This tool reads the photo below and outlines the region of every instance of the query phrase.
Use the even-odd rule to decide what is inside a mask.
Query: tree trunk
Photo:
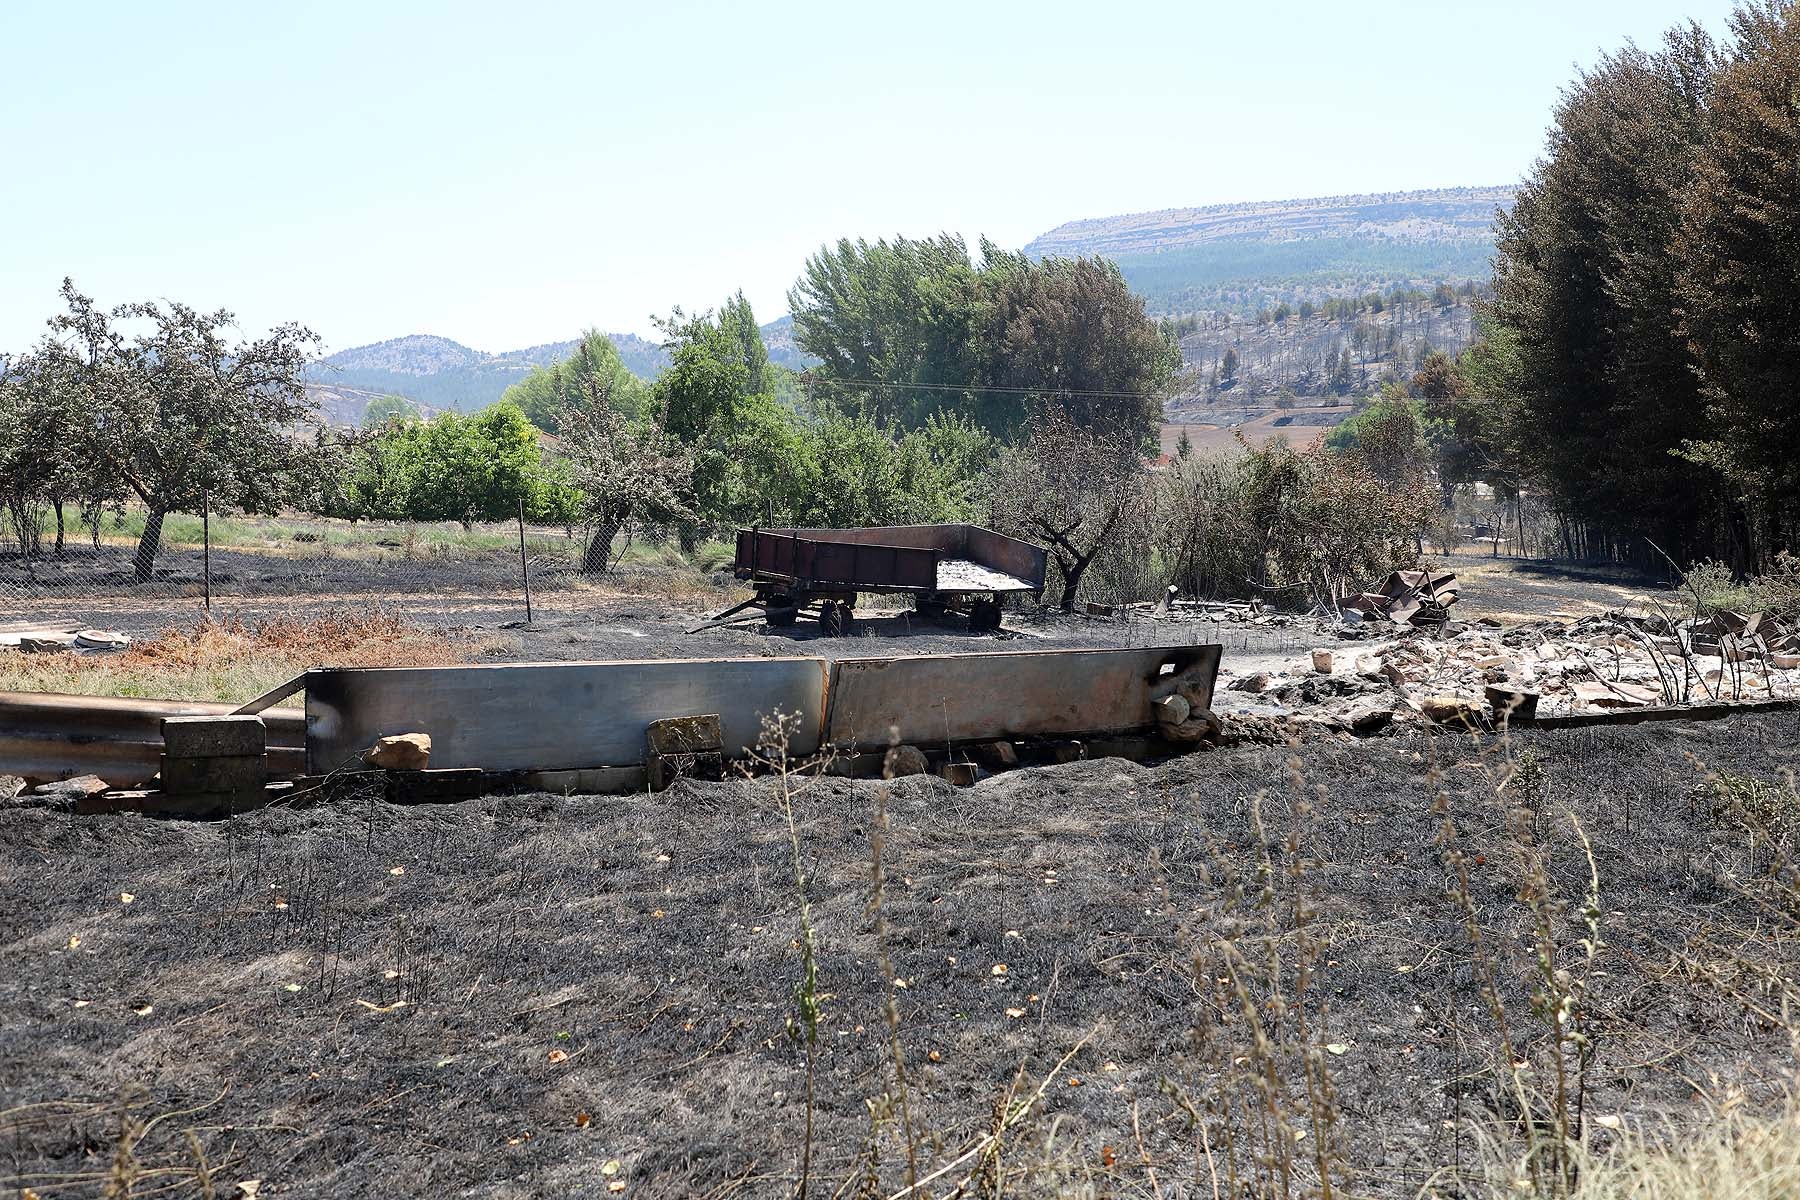
[[[160,547],[165,510],[159,506],[154,506],[147,512],[144,530],[136,549],[134,557],[134,567],[136,580],[141,583],[150,580]]]
[[[65,526],[64,503],[63,499],[59,497],[53,500],[53,504],[56,520],[55,554],[59,557],[63,555],[65,547]]]
[[[1077,558],[1071,563],[1058,556],[1058,566],[1064,581],[1064,590],[1061,599],[1061,611],[1072,612],[1075,606],[1080,581],[1093,557],[1091,553],[1087,556]]]
[[[621,526],[621,522],[613,521],[597,527],[585,550],[581,569],[583,574],[603,574],[608,569],[611,553],[611,545]]]

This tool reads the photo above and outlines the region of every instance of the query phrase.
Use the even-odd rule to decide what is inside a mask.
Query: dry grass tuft
[[[1683,1131],[1669,1130],[1659,1136],[1628,1127],[1620,1128],[1606,1152],[1582,1154],[1577,1180],[1566,1194],[1568,1200],[1691,1200],[1704,1197],[1773,1198],[1800,1195],[1800,1109],[1791,1101],[1773,1117],[1748,1114],[1739,1095],[1731,1095],[1703,1121]],[[1489,1171],[1484,1194],[1494,1198],[1532,1194],[1529,1173],[1517,1148],[1498,1138],[1488,1144]]]
[[[0,649],[0,691],[39,691],[241,703],[308,668],[322,665],[376,667],[449,665],[470,660],[482,651],[478,643],[408,621],[378,608],[336,611],[312,618],[276,618],[252,624],[235,618],[201,622],[190,628],[171,628],[116,655],[28,655]]]

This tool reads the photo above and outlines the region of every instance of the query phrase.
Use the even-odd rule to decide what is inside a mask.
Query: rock
[[[1011,741],[999,740],[976,748],[975,755],[978,760],[991,769],[1004,769],[1016,766],[1020,763],[1016,747]]]
[[[381,738],[361,756],[366,765],[376,769],[410,771],[426,769],[431,751],[431,736],[424,733],[410,733]]]
[[[1333,671],[1334,663],[1333,651],[1326,649],[1314,649],[1311,653],[1312,666],[1315,671],[1324,674],[1329,674]]]
[[[1378,732],[1390,725],[1396,716],[1394,709],[1382,707],[1372,707],[1354,710],[1348,714],[1347,722],[1351,731],[1358,736],[1367,736]]]
[[[884,765],[884,777],[891,778],[927,774],[929,770],[929,762],[924,752],[915,746],[903,744],[890,748],[886,755]]]
[[[940,767],[939,775],[954,786],[961,787],[971,787],[980,777],[980,771],[976,764],[968,762],[946,762]]]
[[[1483,715],[1480,706],[1473,701],[1462,697],[1438,695],[1427,697],[1419,701],[1420,710],[1432,721],[1442,724],[1456,723],[1474,727],[1481,725]]]
[[[1222,731],[1221,722],[1209,709],[1201,708],[1195,711],[1185,720],[1177,724],[1161,726],[1162,735],[1172,741],[1183,742],[1218,741]]]
[[[38,785],[32,793],[39,796],[82,798],[95,795],[108,790],[109,785],[97,776],[90,774]]]
[[[1233,681],[1228,686],[1230,690],[1252,693],[1261,693],[1269,687],[1270,677],[1266,672],[1259,672]]]
[[[1540,696],[1535,692],[1496,683],[1485,688],[1485,696],[1496,722],[1501,724],[1524,723],[1534,720]]]
[[[27,783],[23,778],[13,775],[0,775],[0,803],[8,803],[23,793],[27,787]]]
[[[1573,686],[1572,691],[1576,699],[1597,708],[1626,708],[1647,707],[1662,701],[1661,688],[1627,682],[1609,684],[1598,682],[1578,682]]]
[[[1192,706],[1188,700],[1179,694],[1174,694],[1156,701],[1153,706],[1158,724],[1165,726],[1178,726],[1189,718]]]

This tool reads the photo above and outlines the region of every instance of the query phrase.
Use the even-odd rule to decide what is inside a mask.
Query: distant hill
[[[1250,314],[1283,301],[1291,303],[1443,282],[1485,281],[1490,275],[1495,212],[1512,204],[1513,187],[1478,187],[1248,203],[1148,212],[1068,222],[1034,239],[1024,248],[1033,257],[1098,255],[1113,259],[1152,312],[1159,315],[1212,311]]]
[[[386,394],[400,395],[430,410],[475,411],[497,400],[506,389],[536,367],[547,366],[570,355],[578,344],[576,338],[495,354],[479,351],[444,337],[416,334],[340,351],[324,358],[310,368],[311,391],[334,421],[356,423],[369,399]],[[648,381],[666,369],[670,359],[660,345],[633,334],[608,334],[628,370]],[[811,363],[793,344],[791,317],[784,317],[762,327],[772,362],[798,370]]]

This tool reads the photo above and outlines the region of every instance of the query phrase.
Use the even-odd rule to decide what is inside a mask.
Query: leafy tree
[[[41,552],[40,535],[45,509],[55,512],[55,552],[60,555],[65,549],[67,501],[78,500],[91,525],[97,526],[99,511],[121,498],[119,484],[106,465],[84,452],[80,439],[69,434],[82,426],[80,381],[64,357],[48,349],[10,361],[0,360],[0,510],[4,510],[29,570],[31,557]]]
[[[961,237],[945,234],[933,239],[842,240],[810,257],[788,297],[797,345],[822,361],[814,373],[842,401],[861,399],[876,415],[912,426],[943,407],[972,405],[970,390],[980,371],[975,349],[981,306],[978,272]]]
[[[1702,144],[1716,51],[1704,31],[1691,26],[1672,31],[1656,53],[1629,46],[1578,77],[1557,107],[1548,152],[1499,221],[1492,316],[1516,347],[1514,426],[1523,467],[1550,488],[1584,545],[1569,548],[1614,553],[1638,548],[1637,535],[1650,531],[1666,546],[1695,547],[1718,508],[1710,475],[1672,453],[1705,433],[1705,414],[1688,356],[1671,251]]]
[[[1021,401],[1011,401],[1007,418],[998,419],[1002,397],[1014,396],[1061,409],[1079,424],[1132,437],[1147,445],[1161,424],[1163,402],[1182,360],[1175,336],[1148,318],[1142,300],[1131,293],[1116,265],[1101,258],[1028,260],[1023,254],[1007,255],[985,246],[989,266],[984,273],[986,337],[981,347],[985,384],[1004,390],[990,395],[982,424],[1006,435],[1017,432],[1029,411]]]
[[[420,414],[415,405],[405,397],[391,394],[377,397],[369,402],[364,411],[362,423],[365,428],[374,428],[396,419],[416,418]]]
[[[834,400],[860,403],[879,419],[918,429],[939,412],[959,412],[1001,437],[1017,435],[1035,405],[1048,403],[1080,410],[1080,417],[1149,438],[1160,418],[1160,404],[1181,359],[1173,332],[1151,321],[1112,263],[1098,259],[1032,261],[983,241],[978,264],[960,238],[944,235],[923,241],[840,242],[813,255],[790,295],[798,345],[823,361],[808,377]]]
[[[1714,424],[1710,430],[1690,429],[1689,459],[1720,470],[1743,509],[1737,565],[1747,566],[1754,546],[1766,554],[1791,545],[1800,524],[1800,405],[1800,235],[1800,23],[1800,8],[1770,3],[1741,6],[1731,20],[1736,48],[1717,76],[1705,111],[1704,136],[1686,198],[1678,244],[1683,327],[1696,359],[1699,384]]]
[[[223,310],[205,314],[180,303],[127,303],[107,312],[65,280],[61,291],[68,310],[50,321],[55,336],[45,348],[78,384],[81,421],[70,430],[85,453],[101,460],[146,508],[146,523],[133,560],[138,580],[150,579],[159,550],[164,519],[169,512],[197,508],[205,498],[215,506],[267,512],[300,489],[295,473],[307,456],[293,432],[316,417],[302,374],[317,349],[318,337],[298,324],[282,324],[256,340],[231,342],[232,314]],[[128,334],[112,322],[127,321],[138,331]]]
[[[573,489],[575,518],[590,532],[581,570],[600,574],[613,566],[615,539],[635,521],[669,523],[693,518],[691,487],[692,462],[685,448],[675,439],[651,425],[630,426],[596,380],[589,379],[585,404],[564,404],[557,417],[560,434],[559,454],[567,484]]]
[[[605,399],[629,419],[642,418],[648,410],[648,387],[625,366],[611,340],[603,333],[591,330],[585,333],[569,357],[546,367],[535,368],[523,379],[507,388],[500,401],[516,406],[533,425],[548,432],[557,433],[560,412],[564,406],[586,403],[589,381],[593,381]]]

